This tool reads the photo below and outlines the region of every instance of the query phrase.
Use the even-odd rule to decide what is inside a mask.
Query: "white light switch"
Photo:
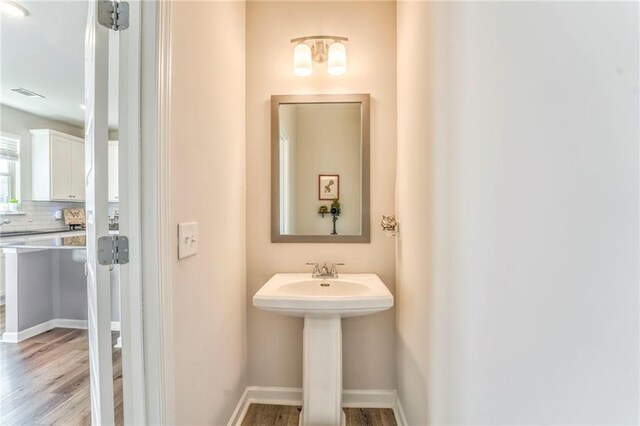
[[[178,258],[182,259],[196,254],[198,250],[198,222],[189,222],[187,223],[178,223]]]

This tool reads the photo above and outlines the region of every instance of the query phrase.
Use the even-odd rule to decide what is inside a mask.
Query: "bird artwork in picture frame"
[[[319,200],[333,200],[339,198],[339,190],[340,184],[339,179],[339,175],[335,174],[331,175],[319,175],[318,182],[318,188]]]

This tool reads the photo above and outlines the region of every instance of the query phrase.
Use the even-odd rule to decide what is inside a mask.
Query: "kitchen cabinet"
[[[48,129],[30,129],[32,146],[32,199],[40,201],[67,201],[84,202],[85,198],[84,169],[84,140],[74,136]]]
[[[109,202],[119,202],[119,192],[118,187],[119,183],[118,166],[118,141],[109,141],[108,146],[108,196]]]

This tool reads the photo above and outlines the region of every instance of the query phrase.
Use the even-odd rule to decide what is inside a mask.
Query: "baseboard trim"
[[[17,343],[23,341],[27,339],[55,328],[55,320],[51,320],[34,326],[19,332],[4,332],[2,336],[2,342],[11,343]]]
[[[399,426],[408,426],[409,424],[407,421],[403,407],[397,391],[396,390],[394,409],[393,407],[395,417],[397,422]]]
[[[53,324],[54,324],[52,328],[59,328],[80,329],[88,329],[88,324],[87,320],[83,320],[61,319],[56,319],[52,320]]]
[[[255,403],[279,405],[302,405],[302,388],[248,386],[244,391],[228,423],[228,426],[240,426],[246,414],[250,404]],[[391,408],[394,412],[398,426],[405,426],[407,425],[404,413],[397,394],[396,390],[343,390],[343,407],[382,408]]]
[[[87,320],[57,319],[53,319],[34,326],[19,332],[4,332],[0,341],[7,343],[18,343],[40,334],[51,330],[55,328],[84,329],[88,329],[88,324]],[[120,331],[120,322],[111,322],[111,331]]]
[[[244,391],[227,425],[228,426],[241,426],[242,421],[246,415],[248,408],[250,404],[248,395],[249,387],[247,387]]]

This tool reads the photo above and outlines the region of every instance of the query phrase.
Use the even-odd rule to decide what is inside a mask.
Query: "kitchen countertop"
[[[77,235],[75,236],[49,238],[45,238],[29,241],[19,241],[0,244],[0,248],[5,249],[72,249],[70,250],[79,249],[86,249],[86,236],[82,235]]]
[[[0,239],[5,238],[11,238],[25,236],[41,235],[52,234],[69,233],[78,232],[83,232],[83,229],[74,230],[66,229],[60,229],[58,230],[50,230],[28,231],[2,232],[0,232]]]

